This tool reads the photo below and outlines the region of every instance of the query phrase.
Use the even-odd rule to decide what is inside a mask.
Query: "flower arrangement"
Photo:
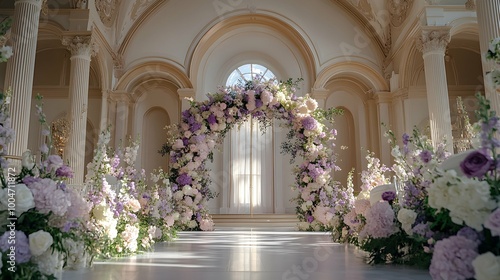
[[[139,143],[130,139],[128,145],[113,151],[108,148],[110,137],[109,127],[101,133],[93,161],[88,166],[88,171],[85,184],[92,207],[90,218],[87,224],[87,236],[94,249],[91,255],[100,258],[106,258],[124,256],[151,249],[153,243],[159,240],[167,240],[175,232],[173,228],[163,222],[164,212],[171,208],[170,199],[166,191],[160,190],[156,186],[151,194],[146,183],[144,171],[138,172],[135,168],[135,164]]]
[[[459,177],[455,170],[444,170],[438,169],[433,175],[433,180],[429,187],[429,205],[436,210],[435,214],[439,219],[460,228],[449,237],[436,242],[430,268],[430,272],[433,279],[475,279],[480,280],[500,278],[500,172],[500,156],[499,152],[500,142],[497,134],[500,129],[500,122],[495,112],[491,111],[489,101],[479,94],[477,96],[480,104],[477,113],[481,129],[480,136],[481,142],[480,147],[470,152],[459,165],[463,175]]]
[[[500,63],[500,37],[499,37],[490,41],[489,47],[487,52],[486,53],[486,59],[495,61],[496,63]]]
[[[211,229],[212,224],[205,202],[216,195],[209,188],[210,181],[205,161],[211,158],[213,149],[221,142],[228,131],[251,117],[258,120],[264,128],[270,125],[270,120],[274,118],[287,121],[285,125],[290,131],[288,141],[282,145],[283,150],[291,154],[293,158],[300,156],[304,160],[296,169],[296,182],[294,187],[299,193],[297,199],[297,214],[301,222],[300,228],[306,230],[317,230],[331,228],[330,221],[336,213],[336,208],[341,208],[346,202],[348,195],[330,176],[330,172],[338,167],[334,164],[335,158],[330,149],[333,133],[328,133],[324,121],[336,111],[327,112],[317,109],[317,102],[308,96],[298,97],[293,94],[297,84],[290,80],[279,83],[272,81],[262,83],[257,79],[247,83],[225,88],[220,87],[218,93],[208,94],[208,99],[202,102],[191,101],[191,108],[182,112],[181,124],[168,128],[172,131],[169,140],[162,149],[162,153],[170,155],[171,168],[169,175],[169,180],[175,202],[175,211],[181,215],[175,223],[182,229]]]
[[[50,141],[42,145],[41,153],[38,162],[30,151],[26,151],[22,157],[22,164],[21,168],[6,165],[5,152],[6,147],[12,140],[13,130],[8,126],[9,116],[7,108],[9,97],[2,94],[1,99],[0,113],[2,152],[0,156],[2,162],[0,176],[2,185],[0,192],[0,215],[2,219],[2,226],[0,230],[1,274],[4,279],[55,279],[63,267],[76,269],[86,265],[87,249],[79,234],[89,210],[86,200],[75,190],[65,185],[65,180],[74,176],[71,168],[63,164],[62,159],[57,155],[49,155],[51,148]],[[37,108],[39,119],[42,125],[42,133],[50,139],[50,131],[46,129],[45,116],[42,111],[42,105],[38,103]]]

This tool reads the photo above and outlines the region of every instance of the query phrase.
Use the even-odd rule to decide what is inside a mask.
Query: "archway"
[[[162,152],[170,156],[171,166],[169,176],[176,211],[180,214],[175,224],[183,229],[204,229],[200,225],[211,219],[205,203],[215,196],[209,186],[211,181],[206,164],[217,145],[221,143],[232,128],[241,124],[249,118],[255,119],[264,127],[269,126],[273,119],[284,120],[284,124],[290,131],[286,140],[282,145],[283,151],[291,154],[293,158],[299,157],[303,160],[295,167],[295,182],[293,187],[296,191],[297,215],[302,224],[301,229],[308,230],[331,230],[333,217],[347,209],[352,195],[352,190],[342,190],[339,183],[331,177],[331,171],[337,168],[332,150],[333,132],[326,131],[325,123],[337,110],[324,111],[317,109],[317,102],[308,96],[298,98],[294,93],[294,83],[290,80],[283,83],[259,83],[254,80],[245,84],[227,88],[222,88],[216,93],[208,95],[208,99],[204,101],[192,101],[189,109],[182,112],[181,124],[171,128],[177,130],[164,146]]]

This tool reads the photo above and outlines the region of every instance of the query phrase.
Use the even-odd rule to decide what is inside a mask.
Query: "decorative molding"
[[[62,40],[62,44],[68,48],[71,52],[72,56],[88,56],[89,58],[97,53],[98,48],[97,48],[93,39],[91,35],[71,35],[67,36],[63,36]]]
[[[100,18],[102,22],[105,26],[110,27],[112,26],[116,18],[117,13],[120,0],[95,0],[95,6]]]
[[[441,51],[445,52],[447,46],[450,41],[451,37],[450,32],[450,27],[422,27],[422,34],[419,40],[417,40],[417,47],[421,52],[426,53],[434,51]]]
[[[388,4],[387,4],[391,17],[391,24],[396,27],[399,27],[406,19],[409,12],[410,11],[413,4],[413,0],[388,0]]]
[[[476,10],[476,5],[475,0],[467,0],[467,2],[465,4],[466,9],[469,10]]]
[[[71,8],[76,9],[87,9],[88,4],[88,0],[71,0]]]
[[[123,76],[125,67],[125,62],[124,57],[123,55],[118,53],[119,54],[112,53],[113,65],[113,74],[116,79],[120,79]]]

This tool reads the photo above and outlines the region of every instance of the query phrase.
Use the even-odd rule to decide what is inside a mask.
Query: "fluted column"
[[[381,125],[383,124],[390,128],[391,123],[390,118],[390,108],[392,100],[391,93],[389,92],[377,92],[375,94],[377,105],[378,125],[379,131],[380,155],[380,161],[387,166],[391,166],[391,148],[387,140],[384,135],[386,129]]]
[[[12,89],[12,101],[10,107],[12,127],[16,132],[16,139],[8,146],[8,154],[15,156],[21,156],[28,146],[28,141],[33,82],[36,48],[39,22],[42,0],[16,0],[15,5],[11,34],[13,54],[7,64],[5,80],[5,89]]]
[[[74,170],[74,176],[68,183],[79,185],[83,184],[84,175],[85,159],[86,127],[87,120],[89,80],[91,56],[93,51],[91,35],[83,35],[81,36],[64,36],[62,42],[71,52],[71,64],[69,88],[69,97],[70,109],[68,114],[71,130],[69,139],[65,153],[65,160],[69,162],[69,166]]]
[[[486,74],[495,68],[495,63],[491,61],[487,61],[485,58],[491,40],[500,37],[500,0],[481,0],[476,2],[476,6],[480,44],[480,48],[482,56],[482,62],[486,96],[491,102],[492,109],[496,111],[498,116],[500,113],[500,95],[496,90],[497,86],[493,84],[491,76]]]
[[[423,53],[425,77],[426,81],[427,98],[432,142],[435,148],[440,143],[446,138],[446,150],[453,154],[453,141],[449,102],[445,62],[444,57],[446,48],[450,40],[450,27],[422,27],[422,34],[420,48]]]

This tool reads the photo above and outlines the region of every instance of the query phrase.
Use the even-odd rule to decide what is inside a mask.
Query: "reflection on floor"
[[[151,279],[200,280],[303,280],[307,279],[316,280],[346,279],[353,280],[377,279],[394,280],[414,279],[418,280],[431,279],[427,271],[408,267],[384,265],[380,266],[371,266],[364,263],[361,254],[354,248],[348,245],[332,243],[328,233],[297,232],[290,228],[219,228],[212,232],[181,232],[175,242],[156,244],[154,252],[132,257],[96,262],[92,268],[84,271],[71,271],[63,273],[63,279],[92,279],[121,280],[138,279],[147,280]]]

